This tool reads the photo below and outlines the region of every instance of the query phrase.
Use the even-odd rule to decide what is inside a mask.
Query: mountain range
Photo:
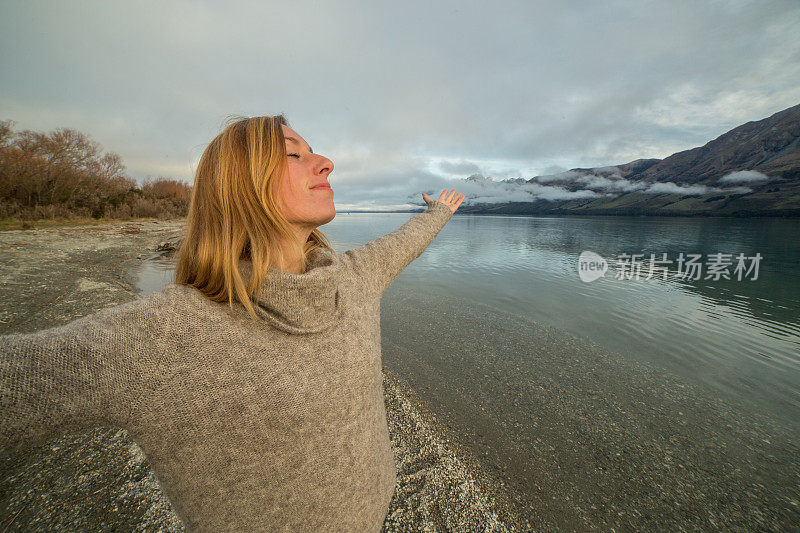
[[[503,214],[545,214],[689,216],[800,216],[800,104],[760,120],[742,124],[702,146],[679,152],[663,159],[639,159],[620,165],[592,168],[575,168],[561,173],[527,179],[519,178],[496,181],[476,174],[465,179],[486,190],[486,196],[472,194],[469,203],[465,202],[459,209],[462,213]],[[505,197],[514,201],[497,201]]]

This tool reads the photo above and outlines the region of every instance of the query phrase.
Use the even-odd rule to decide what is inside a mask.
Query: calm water
[[[402,273],[391,288],[409,286],[489,306],[579,335],[624,355],[649,362],[733,394],[784,409],[800,409],[800,221],[779,219],[588,217],[552,218],[454,216],[427,251]],[[339,253],[397,228],[409,218],[409,214],[339,214],[335,220],[322,228]],[[665,281],[660,272],[646,281],[647,267],[642,268],[640,279],[620,279],[617,260],[621,254],[656,254],[657,259],[677,260],[679,254],[702,254],[701,280],[677,278],[674,262]],[[762,255],[755,281],[753,272],[737,280],[730,266],[731,280],[707,278],[708,254],[719,253],[750,256]],[[159,289],[174,279],[171,261],[158,257],[141,264],[138,287],[144,294]],[[609,260],[609,269],[604,277],[588,283],[580,280],[577,268],[578,255],[588,249]]]
[[[640,502],[648,500],[653,517],[637,524],[679,525],[680,495],[654,496],[645,487],[639,496],[630,485],[631,473],[598,460],[587,461],[586,456],[607,448],[611,457],[619,456],[620,442],[632,442],[642,464],[663,463],[647,445],[686,433],[685,447],[678,450],[688,470],[694,465],[713,481],[701,494],[686,492],[685,502],[698,516],[716,509],[721,517],[743,514],[742,522],[771,528],[798,524],[797,461],[800,409],[800,220],[699,218],[454,216],[428,249],[400,275],[383,299],[384,366],[407,379],[445,424],[466,437],[463,442],[520,491],[529,506],[566,529],[584,524],[629,525],[606,499],[621,492]],[[339,214],[332,223],[321,228],[340,253],[400,227],[411,214]],[[644,254],[648,260],[651,253],[675,262],[680,254],[702,254],[700,280],[679,279],[674,262],[665,281],[660,273],[649,279],[617,279],[619,254]],[[756,280],[752,271],[739,282],[730,266],[731,279],[707,279],[709,254],[762,255]],[[146,293],[172,281],[170,261],[153,259],[141,265],[139,288]],[[609,260],[607,275],[588,284],[578,277],[578,255],[587,249]],[[640,484],[681,487],[692,485],[667,465],[663,472],[643,467],[636,471],[650,480]],[[599,428],[592,440],[567,452],[563,443]],[[596,468],[620,486],[591,489]],[[543,496],[543,485],[568,495],[569,505]],[[746,450],[734,458],[710,450],[714,441],[723,449]],[[542,442],[552,443],[553,463],[547,463]],[[602,359],[591,346],[599,347],[621,359]],[[549,426],[542,421],[557,412]]]
[[[642,359],[723,390],[800,413],[800,299],[800,220],[756,219],[752,220],[624,217],[537,218],[523,217],[454,217],[424,254],[404,272],[398,285],[412,284],[425,290],[443,293],[538,321],[581,336],[629,357]],[[659,274],[645,281],[646,269],[640,279],[617,279],[616,257],[634,253],[676,260],[680,254],[702,254],[702,262],[707,264],[707,254],[761,255],[757,280],[752,274],[741,280],[691,280],[677,278],[674,268],[665,282]],[[364,215],[344,215],[327,232],[347,249],[400,225],[408,216],[386,215],[369,219]],[[611,268],[604,277],[588,283],[579,280],[577,258],[583,250],[591,250],[609,260]],[[708,275],[704,264],[701,279]]]

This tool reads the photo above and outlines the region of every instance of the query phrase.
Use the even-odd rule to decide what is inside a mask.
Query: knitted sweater
[[[255,310],[266,321],[254,324],[239,302],[231,313],[227,303],[214,303],[192,287],[174,284],[138,300],[102,310],[59,327],[33,333],[0,335],[0,448],[10,451],[40,443],[57,435],[102,426],[123,427],[142,448],[162,487],[189,531],[380,531],[397,481],[381,385],[380,298],[393,279],[425,249],[453,215],[450,207],[436,199],[397,230],[342,254],[320,249],[310,255],[310,269],[303,274],[283,273],[271,267]],[[243,260],[239,267],[247,280],[252,264]]]

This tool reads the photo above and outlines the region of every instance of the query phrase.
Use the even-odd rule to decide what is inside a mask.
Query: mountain
[[[535,199],[530,201],[462,205],[460,211],[473,213],[532,214],[687,215],[740,216],[800,216],[800,104],[761,120],[745,123],[700,147],[676,153],[664,159],[639,159],[625,164],[594,168],[575,168],[559,174],[531,178],[523,183],[537,196],[546,187],[559,188],[563,194],[556,196],[573,198],[556,200]],[[519,179],[503,182],[519,185]]]
[[[772,176],[788,179],[797,179],[800,166],[800,104],[756,122],[748,122],[724,134],[703,146],[674,154],[646,170],[642,175],[642,179],[653,181],[663,181],[670,180],[693,184],[697,183],[714,184],[718,179],[731,172],[746,170],[753,170]]]

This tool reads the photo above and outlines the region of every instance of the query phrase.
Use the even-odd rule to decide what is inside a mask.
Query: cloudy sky
[[[480,194],[477,183],[456,182],[474,173],[501,179],[553,174],[572,168],[620,164],[639,158],[660,157],[703,144],[734,127],[800,103],[800,1],[612,1],[378,2],[374,1],[162,2],[3,2],[0,6],[1,67],[0,118],[15,120],[17,129],[50,130],[67,126],[88,133],[106,149],[121,154],[132,177],[163,176],[191,181],[198,156],[230,115],[284,114],[315,151],[335,161],[331,177],[337,209],[400,207],[422,202],[420,193],[455,187],[469,194]],[[531,188],[529,195],[547,194],[544,189]]]

